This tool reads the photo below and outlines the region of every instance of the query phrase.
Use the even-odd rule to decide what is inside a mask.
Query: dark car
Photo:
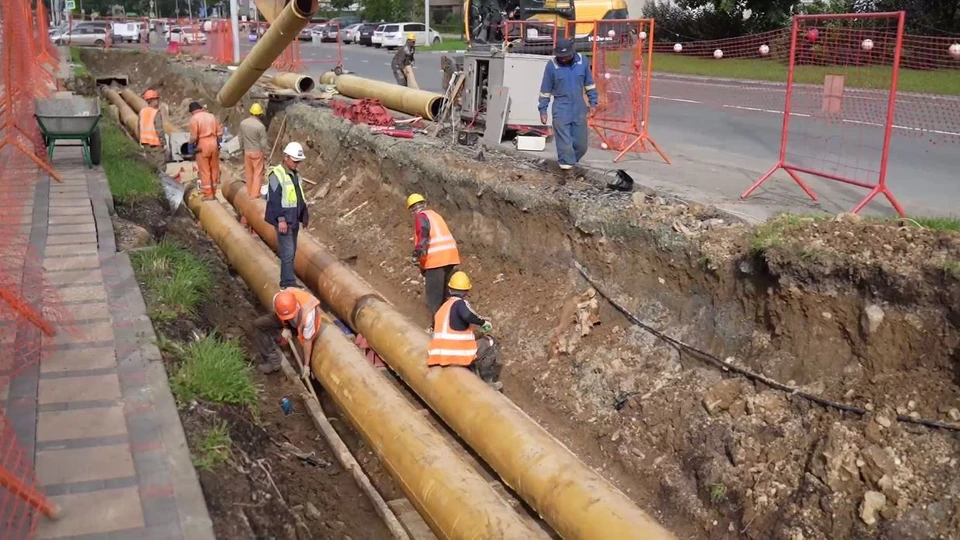
[[[365,46],[373,46],[372,39],[374,31],[379,25],[381,23],[365,23],[360,27],[358,35],[358,43]]]

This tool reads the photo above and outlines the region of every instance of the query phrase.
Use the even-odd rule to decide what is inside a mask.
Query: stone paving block
[[[9,377],[4,376],[0,376],[0,402],[4,402],[7,398],[9,393],[9,387],[10,381]]]
[[[63,515],[58,521],[42,520],[36,537],[45,539],[125,530],[144,526],[144,520],[139,493],[136,487],[108,490],[84,494],[76,494],[53,497],[53,501],[63,509]]]
[[[89,204],[85,204],[65,207],[53,207],[49,208],[49,214],[51,217],[56,216],[83,216],[92,215],[92,210]]]
[[[51,224],[48,228],[48,234],[67,234],[90,233],[96,233],[97,229],[95,224],[92,219],[82,223]]]
[[[94,219],[92,213],[88,212],[87,213],[76,215],[50,215],[48,219],[48,225],[58,225],[84,223],[85,224],[94,223]]]
[[[57,294],[62,302],[67,303],[73,303],[97,301],[98,302],[105,302],[107,297],[103,285],[97,284],[92,285],[63,287],[61,286],[56,287]]]
[[[119,377],[115,374],[75,377],[52,379],[40,379],[39,384],[39,395],[38,400],[39,404],[64,403],[84,401],[92,401],[117,399],[121,397]]]
[[[127,433],[123,406],[116,406],[108,408],[44,412],[39,413],[37,425],[37,442],[89,438],[108,437]]]
[[[46,245],[48,248],[51,246],[65,245],[92,244],[96,245],[97,241],[96,233],[80,233],[78,234],[68,234],[48,235],[46,239]]]
[[[103,276],[99,268],[93,268],[82,270],[57,272],[47,274],[47,279],[50,284],[54,286],[64,286],[86,284],[103,284]]]
[[[99,343],[112,342],[114,335],[112,322],[108,321],[97,321],[99,322],[81,323],[71,325],[65,329],[61,329],[52,339],[46,336],[43,339],[45,347],[65,345],[82,345],[92,343]]]
[[[70,320],[80,322],[92,319],[101,319],[110,320],[111,316],[109,308],[104,302],[94,302],[92,303],[72,304],[65,307]]]
[[[48,373],[66,371],[78,371],[96,369],[112,368],[116,367],[117,363],[114,349],[107,347],[92,347],[80,349],[52,350],[45,352],[40,364],[41,373]]]
[[[86,194],[80,194],[78,195],[61,195],[51,196],[50,204],[50,208],[78,207],[82,204],[90,205],[89,198]]]
[[[130,477],[137,475],[128,444],[117,445],[61,450],[37,451],[36,456],[36,471],[38,483],[43,486]]]
[[[99,256],[91,255],[86,256],[72,257],[63,257],[45,258],[43,264],[44,269],[48,272],[69,271],[87,269],[100,268]]]
[[[47,245],[43,253],[48,257],[67,256],[89,255],[93,255],[97,254],[97,244],[95,240],[93,243],[80,243],[69,245]]]

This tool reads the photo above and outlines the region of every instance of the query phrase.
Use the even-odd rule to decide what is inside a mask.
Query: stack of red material
[[[377,99],[362,99],[351,104],[343,101],[333,101],[335,115],[339,116],[346,119],[355,124],[365,124],[373,126],[390,127],[394,125],[395,121],[393,117],[387,109]]]

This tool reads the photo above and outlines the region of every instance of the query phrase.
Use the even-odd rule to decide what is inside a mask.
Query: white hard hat
[[[283,153],[288,156],[295,161],[299,162],[305,159],[305,155],[301,144],[296,142],[290,142],[285,146]]]

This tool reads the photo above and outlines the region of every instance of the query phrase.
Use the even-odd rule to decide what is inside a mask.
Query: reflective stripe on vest
[[[291,288],[286,290],[294,295],[300,307],[300,311],[296,321],[297,323],[298,339],[302,345],[305,340],[304,336],[307,330],[306,325],[308,321],[308,314],[313,311],[317,311],[320,305],[320,301],[316,297],[309,293],[299,289]],[[315,338],[319,331],[321,324],[322,318],[318,312],[314,317],[311,338]]]
[[[463,331],[454,330],[450,326],[450,319],[453,307],[455,303],[463,300],[457,297],[449,297],[437,312],[434,318],[434,333],[428,349],[428,365],[433,366],[461,365],[465,366],[469,365],[474,361],[478,348],[476,339],[471,328]]]
[[[151,107],[143,107],[139,114],[139,126],[140,144],[148,146],[161,146],[160,138],[155,126],[155,122],[158,110]]]
[[[281,203],[281,208],[296,208],[299,200],[293,179],[287,172],[283,165],[277,165],[270,170],[276,177],[280,184],[282,196]],[[302,183],[298,181],[301,193],[303,192]]]
[[[460,258],[456,242],[442,217],[432,210],[426,210],[422,213],[427,216],[430,226],[427,250],[422,263],[422,269],[428,269],[460,264]]]

